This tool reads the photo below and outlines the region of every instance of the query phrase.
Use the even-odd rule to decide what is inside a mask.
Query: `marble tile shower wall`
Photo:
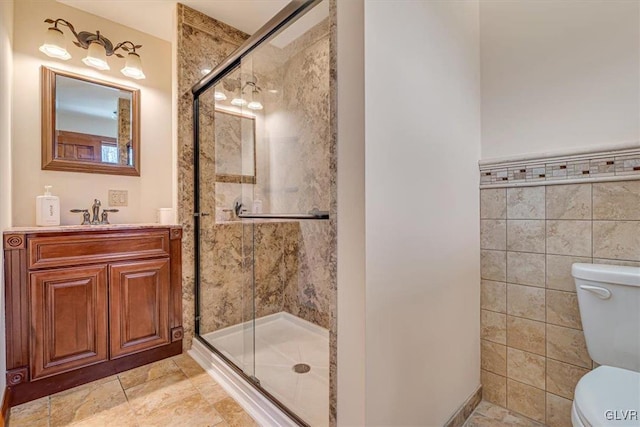
[[[177,21],[178,124],[178,219],[184,228],[183,239],[183,301],[184,349],[190,349],[194,331],[194,290],[195,286],[194,267],[193,199],[194,193],[193,164],[195,154],[193,148],[193,95],[189,89],[202,78],[201,69],[206,68],[213,68],[221,62],[247,39],[248,35],[234,28],[179,3],[177,7]],[[201,167],[202,173],[201,192],[215,196],[214,179],[215,171],[212,120],[206,121],[207,115],[212,117],[214,111],[207,111],[204,107],[202,128],[205,133],[202,137],[201,152]],[[224,265],[228,260],[228,253],[215,246],[216,242],[224,245],[234,241],[232,236],[215,235],[213,221],[203,221],[203,250],[213,254],[217,251],[226,256],[220,261]],[[212,279],[217,275],[217,265],[209,258],[204,260],[203,267],[210,268],[210,273],[203,276],[206,287],[213,286]],[[215,212],[214,197],[203,199],[202,210],[206,212]],[[213,99],[209,99],[203,106],[213,105]]]
[[[570,413],[575,385],[594,365],[587,352],[570,265],[576,262],[630,265],[640,266],[640,181],[621,181],[617,182],[488,189],[481,190],[481,379],[485,399],[553,427],[571,426]]]

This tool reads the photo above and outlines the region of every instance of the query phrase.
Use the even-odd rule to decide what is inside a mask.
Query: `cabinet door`
[[[107,301],[107,265],[67,268],[30,273],[31,313],[30,366],[32,380],[38,379],[108,360]]]
[[[157,259],[159,260],[135,261],[110,265],[109,282],[110,312],[110,342],[111,358],[113,359],[169,343],[170,339],[169,328],[169,303],[170,279],[169,258]]]

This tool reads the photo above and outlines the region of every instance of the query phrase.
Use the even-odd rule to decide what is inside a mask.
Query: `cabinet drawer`
[[[166,257],[170,255],[169,230],[164,230],[152,231],[96,234],[90,233],[74,236],[54,236],[36,237],[29,239],[28,246],[29,253],[28,268],[33,269],[91,264],[99,262],[105,262],[158,257]]]

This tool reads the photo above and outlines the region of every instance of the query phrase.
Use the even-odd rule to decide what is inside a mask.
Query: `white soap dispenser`
[[[36,201],[36,222],[37,226],[56,226],[60,225],[60,204],[59,197],[50,195],[52,186],[45,186],[45,195],[37,196]]]

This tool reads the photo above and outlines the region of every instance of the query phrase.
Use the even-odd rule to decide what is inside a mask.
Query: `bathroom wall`
[[[640,266],[640,181],[611,182],[487,189],[481,189],[481,224],[482,274],[481,291],[482,379],[484,399],[506,407],[552,427],[571,426],[570,411],[575,386],[578,380],[594,366],[587,352],[571,270],[572,263],[577,262],[630,265]]]
[[[365,18],[366,246],[366,425],[442,425],[479,387],[479,238],[479,223],[474,218],[479,213],[477,163],[480,156],[480,82],[478,40],[478,2],[474,1],[373,1],[365,3]],[[339,144],[350,144],[340,139]]]
[[[482,159],[563,149],[591,147],[606,144],[639,141],[640,127],[640,3],[636,1],[616,0],[574,1],[518,1],[482,0],[480,4],[482,92]]]
[[[11,144],[12,129],[11,124],[12,81],[13,45],[13,12],[14,4],[13,0],[0,2],[0,85],[1,89],[0,94],[0,230],[7,228],[11,225]],[[5,302],[3,261],[0,265],[0,372],[5,372],[6,368],[5,335]],[[0,395],[4,396],[6,381],[5,375],[0,375]]]
[[[184,226],[183,239],[183,322],[185,331],[184,348],[189,350],[194,331],[194,267],[193,198],[194,194],[193,163],[194,156],[193,145],[193,96],[190,88],[203,77],[202,70],[214,68],[249,37],[244,33],[179,3],[177,9],[177,47],[178,117],[178,221]],[[239,269],[242,265],[242,229],[239,225],[216,229],[214,215],[203,219],[201,226],[202,235],[201,244],[202,253],[209,255],[201,260],[201,268],[208,273],[201,276],[201,288],[207,292],[201,305],[207,310],[203,315],[208,319],[216,319],[216,310],[226,310],[230,305],[237,314],[237,318],[242,318],[242,273]],[[213,114],[213,92],[203,98],[201,114],[202,146],[201,169],[202,173],[201,192],[208,196],[202,198],[201,211],[215,213],[215,164]],[[207,328],[218,328],[214,320],[208,320]],[[229,277],[234,278],[234,282],[224,281]]]
[[[338,228],[337,253],[337,328],[340,332],[337,338],[337,364],[340,368],[336,386],[337,394],[337,426],[358,426],[365,425],[365,333],[365,254],[362,249],[365,245],[365,117],[364,106],[365,96],[363,75],[364,71],[364,0],[339,1],[334,1],[331,15],[332,21],[340,29],[332,40],[337,57],[337,71],[338,81],[336,87],[338,108],[335,116],[337,124],[337,180],[340,184],[337,189]]]
[[[113,22],[62,4],[53,0],[22,0],[15,3],[15,33],[21,35],[14,42],[14,82],[13,119],[13,204],[12,217],[14,226],[33,225],[35,221],[35,197],[40,194],[45,184],[53,185],[53,193],[61,197],[62,224],[76,224],[80,220],[77,215],[67,212],[72,208],[88,208],[94,198],[100,198],[105,206],[109,189],[129,191],[129,207],[120,208],[120,212],[110,217],[115,223],[155,222],[155,210],[160,207],[172,207],[172,171],[175,167],[172,149],[172,72],[170,43]],[[50,171],[41,171],[40,69],[42,65],[70,71],[141,89],[141,177],[135,177]],[[64,32],[72,58],[67,61],[55,60],[38,51],[38,47],[42,44],[48,25],[43,22],[46,18],[63,18],[72,22],[77,30],[100,31],[114,42],[132,40],[144,46],[140,49],[146,79],[138,81],[126,78],[120,72],[125,60],[110,57],[111,71],[97,71],[80,62],[86,51],[73,46],[70,33]]]

